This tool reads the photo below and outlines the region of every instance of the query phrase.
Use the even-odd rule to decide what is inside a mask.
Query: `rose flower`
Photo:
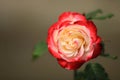
[[[73,12],[63,12],[65,13],[61,14],[57,22],[55,23],[49,28],[48,33],[47,41],[48,47],[49,52],[55,57],[60,65],[64,68],[69,70],[73,70],[77,69],[84,63],[89,60],[98,56],[101,52],[101,38],[97,35],[97,31],[96,27],[92,21],[88,20],[87,20],[85,16],[79,13]]]

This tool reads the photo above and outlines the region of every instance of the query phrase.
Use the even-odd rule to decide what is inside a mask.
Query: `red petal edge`
[[[48,48],[49,52],[55,57],[57,58],[61,58],[57,50],[53,49],[56,47],[53,41],[53,33],[56,28],[57,28],[58,24],[59,23],[57,23],[53,24],[50,28],[49,27],[47,40]]]
[[[68,21],[76,22],[77,21],[81,21],[86,22],[86,20],[87,22],[86,17],[79,13],[75,12],[66,12],[62,13],[59,17],[59,21],[61,22]]]
[[[92,58],[96,58],[99,54],[100,55],[102,48],[101,42],[101,38],[99,37],[98,36],[96,43],[95,47],[94,45],[94,50]]]
[[[87,24],[88,24],[87,28],[90,30],[90,34],[93,41],[94,43],[97,39],[97,30],[96,26],[92,21],[88,21]]]
[[[71,70],[75,70],[81,67],[82,65],[85,61],[73,62],[68,62],[62,59],[57,59],[59,64],[60,64],[60,66],[66,69]]]

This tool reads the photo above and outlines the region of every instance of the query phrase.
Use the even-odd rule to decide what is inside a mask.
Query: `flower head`
[[[91,59],[96,57],[100,54],[101,50],[101,44],[100,46],[101,41],[101,38],[97,35],[97,31],[96,27],[92,21],[87,20],[85,16],[79,13],[73,12],[63,12],[65,13],[61,14],[57,22],[55,23],[49,28],[48,33],[47,44],[48,42],[48,49],[53,56],[57,59],[59,64],[64,68],[71,70],[78,69],[82,64]]]

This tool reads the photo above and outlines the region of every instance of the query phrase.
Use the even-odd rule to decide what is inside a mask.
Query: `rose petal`
[[[57,59],[59,64],[60,64],[60,66],[66,69],[70,70],[74,70],[79,68],[85,61],[73,62],[68,62],[62,59]]]
[[[91,59],[93,55],[94,50],[95,49],[91,47],[93,46],[91,46],[89,51],[84,53],[84,55],[80,58],[83,60],[87,61]]]
[[[78,21],[82,21],[86,22],[86,20],[85,16],[81,15],[83,14],[72,12],[64,12],[64,13],[60,15],[59,20],[60,22],[69,21],[75,22]]]
[[[91,21],[84,22],[80,21],[77,21],[73,24],[77,24],[85,27],[89,30],[91,38],[92,38],[93,42],[95,42],[97,38],[96,34],[97,36],[97,30],[95,24]],[[86,33],[88,33],[87,31]]]
[[[87,22],[88,26],[86,26],[90,31],[91,39],[92,37],[93,42],[95,42],[97,38],[97,30],[95,24],[91,21],[89,21]]]
[[[94,47],[94,51],[92,57],[92,58],[96,58],[99,54],[100,55],[102,47],[101,43],[100,45],[101,39],[99,36],[96,42],[96,45]]]
[[[56,31],[56,26],[58,26],[58,23],[56,23],[54,24],[50,27],[48,31],[48,35],[47,39],[48,49],[53,56],[57,58],[61,58],[58,52],[58,50],[55,44],[54,37],[53,37],[55,29]]]

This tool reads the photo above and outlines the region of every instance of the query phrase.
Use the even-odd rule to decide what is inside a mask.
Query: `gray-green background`
[[[100,8],[101,9],[106,13],[114,13],[115,17],[109,20],[99,21],[95,21],[95,23],[98,27],[98,34],[105,40],[106,46],[106,51],[112,55],[116,55],[120,57],[120,0],[0,0],[0,80],[73,80],[73,73],[72,71],[68,71],[62,68],[58,65],[56,61],[48,52],[36,61],[32,63],[31,57],[32,59],[32,53],[34,44],[41,40],[46,40],[47,32],[47,30],[52,23],[53,23],[58,20],[57,19],[58,15],[65,11],[75,11],[83,13],[84,12],[89,12]],[[107,72],[108,72],[111,79],[112,80],[119,80],[120,78],[120,59],[114,61],[110,59],[107,59],[99,57],[96,59],[90,61],[93,62],[99,62],[105,67]],[[84,68],[85,64],[80,68],[81,70]]]

